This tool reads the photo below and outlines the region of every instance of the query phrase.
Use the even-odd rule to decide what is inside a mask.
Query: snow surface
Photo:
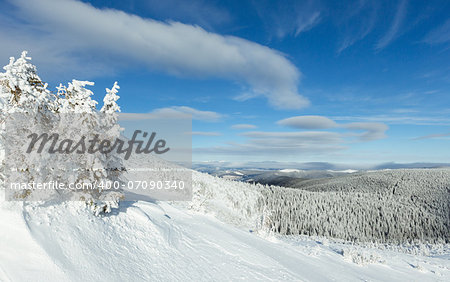
[[[168,281],[221,281],[225,280],[320,281],[329,280],[352,281],[368,280],[373,281],[450,281],[450,258],[448,254],[431,256],[415,255],[366,247],[348,245],[302,237],[285,237],[254,233],[223,223],[213,216],[192,211],[177,203],[139,201],[135,202],[123,202],[119,210],[107,216],[97,217],[81,202],[69,202],[54,204],[11,202],[0,201],[0,281]]]

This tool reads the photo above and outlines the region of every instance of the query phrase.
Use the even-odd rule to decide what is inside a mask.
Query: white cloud
[[[335,127],[337,124],[332,120],[328,118],[321,116],[298,116],[294,117],[288,118],[278,121],[277,124],[285,126],[287,126],[299,129],[326,129]]]
[[[190,133],[192,134],[190,135],[197,136],[220,136],[223,135],[219,132],[210,132],[198,131],[194,131]]]
[[[4,19],[0,20],[0,35],[4,40],[0,49],[0,55],[9,57],[12,52],[16,53],[23,49],[29,49],[34,57],[41,57],[40,64],[45,64],[60,72],[74,67],[88,71],[98,68],[97,73],[119,66],[128,66],[131,62],[175,75],[197,77],[216,77],[244,83],[254,95],[266,97],[273,107],[283,109],[297,109],[309,105],[308,100],[299,94],[297,87],[300,76],[299,70],[280,52],[247,40],[232,36],[224,36],[207,31],[200,27],[176,22],[162,22],[143,18],[120,11],[109,9],[98,9],[88,4],[72,0],[37,0],[33,1],[17,0],[9,2],[15,6],[11,11],[16,20]]]
[[[385,35],[380,39],[376,45],[376,49],[379,50],[384,48],[388,45],[395,39],[397,38],[400,29],[402,25],[404,19],[406,15],[407,1],[408,0],[400,0],[392,23],[389,29]]]
[[[312,131],[253,131],[245,132],[239,135],[246,137],[245,141],[241,143],[231,142],[224,145],[206,148],[196,148],[195,152],[199,154],[212,155],[240,156],[244,155],[253,158],[265,157],[269,156],[276,159],[281,156],[292,159],[296,159],[304,157],[310,157],[338,155],[342,151],[348,149],[348,145],[357,142],[366,142],[381,139],[386,137],[385,133],[389,126],[382,123],[372,122],[355,122],[339,124],[328,118],[320,116],[298,116],[279,121],[278,124],[292,127],[298,129],[328,129],[330,130]]]
[[[354,130],[363,131],[363,133],[358,134],[359,138],[364,141],[368,141],[382,139],[387,137],[385,133],[388,129],[388,126],[382,123],[368,122],[355,122],[353,123],[352,123],[341,125],[343,127],[350,130]]]
[[[234,129],[240,130],[245,129],[253,129],[257,128],[257,126],[250,124],[234,124],[236,125],[232,125],[231,128]]]
[[[165,116],[169,117],[174,116],[180,116],[187,115],[191,116],[193,120],[199,120],[209,122],[216,122],[220,120],[220,119],[224,117],[222,114],[216,112],[210,111],[204,111],[189,107],[185,106],[172,106],[174,107],[159,108],[152,111],[151,114],[155,114],[159,116]]]
[[[323,132],[304,132],[300,133],[272,132],[254,132],[244,135],[249,138],[243,143],[236,143],[234,142],[224,145],[206,148],[196,148],[195,152],[200,154],[233,156],[234,155],[240,156],[261,157],[267,158],[269,156],[276,158],[310,156],[315,156],[337,152],[346,149],[340,136],[333,133]]]
[[[348,130],[353,131],[363,131],[362,133],[358,133],[346,134],[352,136],[356,136],[362,141],[369,141],[373,140],[382,139],[386,137],[385,133],[388,129],[388,126],[383,123],[377,122],[355,122],[343,124],[338,124],[333,120],[326,117],[320,116],[296,116],[278,121],[277,124],[291,127],[297,129],[328,129],[339,128]]]
[[[343,141],[341,134],[333,132],[312,131],[294,132],[271,132],[255,131],[253,132],[248,132],[241,134],[244,136],[249,137],[254,144],[265,145],[269,144],[277,146],[290,147],[294,147],[301,146],[307,144],[316,146],[325,144],[325,145],[342,143]]]
[[[123,121],[141,120],[154,119],[186,119],[199,120],[207,122],[218,122],[225,116],[219,113],[211,111],[204,111],[185,106],[174,106],[172,107],[160,108],[156,109],[149,113],[119,113],[119,119]]]

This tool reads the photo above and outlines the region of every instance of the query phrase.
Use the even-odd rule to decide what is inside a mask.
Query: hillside
[[[184,281],[188,279],[199,281],[254,280],[295,281],[304,280],[339,280],[343,281],[378,280],[403,281],[407,280],[434,281],[446,281],[450,276],[448,250],[442,249],[436,253],[419,252],[415,256],[393,251],[330,242],[325,239],[318,239],[297,237],[287,238],[269,235],[263,232],[253,233],[245,229],[226,224],[209,214],[188,209],[186,205],[201,204],[195,200],[190,203],[171,204],[162,202],[122,202],[120,209],[107,216],[97,217],[81,202],[68,202],[60,204],[0,202],[0,281],[47,281],[49,277],[58,281],[142,281],[157,280]],[[194,174],[195,185],[207,185],[210,180],[212,190],[220,185],[224,191],[233,191],[235,183],[200,174]],[[221,216],[239,217],[238,211],[250,207],[244,205],[235,208],[235,213],[231,215],[228,202],[209,201],[208,205],[222,212]],[[248,201],[241,201],[251,204],[252,196]]]
[[[331,237],[351,241],[390,243],[417,242],[450,242],[450,169],[410,169],[369,172],[329,178],[300,181],[296,189],[271,186],[258,185],[236,182],[224,188],[220,185],[220,180],[211,176],[207,181],[199,181],[199,196],[204,205],[215,212],[218,206],[225,206],[228,214],[223,218],[232,218],[233,222],[240,221],[253,224],[251,228],[257,228],[256,225],[280,234],[293,235],[299,234]],[[220,214],[224,213],[223,209],[216,212]]]

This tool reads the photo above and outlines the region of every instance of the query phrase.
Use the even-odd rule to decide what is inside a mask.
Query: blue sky
[[[100,101],[106,87],[110,87],[117,80],[120,86],[122,112],[182,111],[193,114],[193,160],[324,162],[360,164],[372,164],[388,162],[448,162],[450,155],[450,1],[209,1],[199,0],[137,1],[13,0],[0,2],[0,62],[6,66],[9,56],[18,56],[22,50],[28,50],[38,68],[41,78],[53,85],[75,79],[95,81],[94,92]]]

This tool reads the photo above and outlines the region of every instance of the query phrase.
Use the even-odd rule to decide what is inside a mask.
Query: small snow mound
[[[347,248],[342,250],[342,256],[343,256],[345,260],[349,261],[358,265],[365,265],[377,263],[385,263],[385,260],[382,259],[381,256],[374,252],[373,252],[366,250],[354,248]]]

